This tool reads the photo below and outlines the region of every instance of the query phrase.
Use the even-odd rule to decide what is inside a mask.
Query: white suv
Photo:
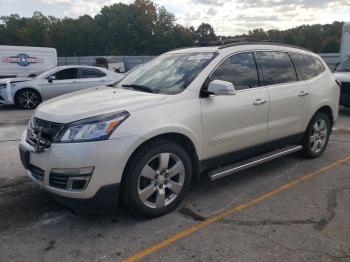
[[[164,54],[134,71],[113,87],[101,87],[73,93],[45,102],[37,108],[20,144],[21,159],[31,178],[40,184],[60,201],[75,209],[104,209],[115,206],[119,196],[130,209],[138,214],[151,217],[165,214],[173,209],[180,203],[189,187],[191,180],[199,179],[201,173],[213,180],[284,155],[301,150],[305,156],[312,158],[320,156],[326,147],[333,124],[338,117],[338,106],[340,90],[332,74],[320,57],[304,49],[269,43],[238,43],[219,47],[201,47],[175,50]]]

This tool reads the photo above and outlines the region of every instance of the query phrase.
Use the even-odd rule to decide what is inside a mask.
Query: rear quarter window
[[[80,68],[80,78],[98,78],[106,76],[107,75],[103,72],[97,69],[89,68]]]
[[[298,69],[301,76],[304,80],[307,80],[315,77],[321,74],[325,71],[325,68],[319,59],[316,58],[309,55],[302,54],[296,53],[290,53],[290,55],[294,63]]]

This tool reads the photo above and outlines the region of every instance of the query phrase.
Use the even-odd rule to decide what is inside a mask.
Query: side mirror
[[[233,95],[235,95],[235,89],[232,83],[230,82],[219,80],[213,80],[213,81],[209,83],[207,92],[210,94],[218,96]]]
[[[49,75],[48,82],[51,83],[57,78],[53,75],[51,75],[50,77]]]

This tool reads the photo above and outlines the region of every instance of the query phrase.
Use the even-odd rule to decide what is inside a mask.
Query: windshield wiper
[[[155,93],[155,91],[149,87],[147,86],[135,84],[123,84],[122,87],[131,88],[135,90],[151,93]]]

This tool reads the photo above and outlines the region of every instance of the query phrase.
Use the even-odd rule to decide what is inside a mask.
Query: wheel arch
[[[155,141],[160,140],[166,140],[174,142],[180,145],[189,155],[191,159],[193,170],[193,176],[194,180],[199,181],[199,175],[200,177],[199,168],[199,160],[197,152],[195,145],[191,139],[187,136],[181,133],[175,132],[169,132],[167,133],[158,134],[148,138],[135,148],[130,155],[125,165],[122,176],[121,182],[123,183],[125,176],[131,161],[137,152]]]
[[[315,111],[312,115],[311,119],[316,115],[314,114],[320,113],[320,112],[325,114],[329,117],[331,126],[331,130],[334,124],[334,115],[332,107],[328,105],[323,105],[316,110]],[[309,123],[311,121],[310,119]]]
[[[24,91],[25,90],[33,90],[39,94],[42,102],[43,100],[43,96],[40,90],[37,90],[39,89],[31,86],[27,86],[29,87],[24,87],[17,90],[15,92],[13,96],[14,100],[14,102],[17,102],[17,98],[20,92]]]

